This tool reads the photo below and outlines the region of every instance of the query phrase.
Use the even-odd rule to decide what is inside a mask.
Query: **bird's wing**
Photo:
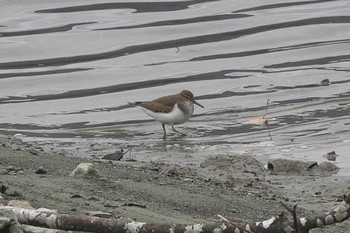
[[[169,98],[173,96],[163,96],[165,97],[161,97],[152,101],[138,102],[134,103],[137,105],[150,110],[151,109],[155,112],[170,112],[173,108],[176,103],[177,103],[177,99],[175,98]]]

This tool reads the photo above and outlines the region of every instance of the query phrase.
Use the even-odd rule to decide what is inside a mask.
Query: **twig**
[[[263,119],[265,119],[265,117],[267,114],[268,109],[269,105],[269,99],[267,99],[266,105],[265,112],[263,116]]]
[[[296,233],[300,233],[298,222],[298,220],[296,210],[298,203],[293,206],[293,209],[292,209],[284,203],[282,202],[280,202],[282,206],[286,209],[292,214],[293,218],[294,226]]]
[[[244,232],[252,233],[254,233],[249,230],[245,229],[230,221],[226,218],[219,214],[217,214],[218,217],[225,222],[231,225],[232,225],[237,228]]]

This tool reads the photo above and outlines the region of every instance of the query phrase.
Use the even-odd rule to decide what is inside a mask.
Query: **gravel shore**
[[[280,201],[292,205],[298,202],[298,216],[315,216],[331,210],[342,200],[343,194],[349,194],[350,180],[346,177],[341,177],[336,175],[324,176],[277,174],[272,174],[265,171],[262,164],[249,158],[236,158],[234,163],[227,165],[227,156],[211,158],[198,169],[194,169],[172,165],[157,163],[144,163],[83,158],[68,156],[57,153],[45,153],[37,146],[24,144],[18,139],[6,136],[0,136],[0,164],[1,184],[8,188],[0,194],[4,204],[11,200],[26,200],[35,208],[41,207],[58,210],[59,213],[76,214],[107,214],[114,218],[127,218],[145,222],[168,223],[202,223],[218,221],[217,214],[223,215],[234,222],[254,222],[268,219],[272,216],[287,211],[280,205]],[[100,173],[101,179],[89,179],[79,178],[68,176],[81,163],[93,163]],[[350,232],[349,222],[347,221],[313,232]],[[244,169],[240,163],[245,164]]]

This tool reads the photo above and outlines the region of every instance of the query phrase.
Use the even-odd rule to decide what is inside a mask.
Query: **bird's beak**
[[[194,99],[192,102],[197,105],[203,108],[205,107],[203,106],[196,101]]]

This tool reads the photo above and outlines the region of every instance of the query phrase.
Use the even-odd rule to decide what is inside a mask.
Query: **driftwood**
[[[196,224],[192,225],[178,224],[157,224],[138,222],[133,221],[125,223],[115,219],[107,219],[89,216],[78,216],[63,214],[58,214],[54,212],[43,211],[5,206],[0,206],[0,210],[12,211],[16,216],[19,223],[24,224],[49,228],[74,231],[87,231],[101,233],[129,233],[144,232],[142,233],[173,232],[179,233],[186,232],[200,232],[204,233],[215,232],[235,232],[240,233],[244,232],[263,233],[296,233],[294,222],[289,222],[283,214],[275,216],[268,220],[252,224],[248,224],[244,226],[239,226],[230,222],[225,218],[224,221],[212,224]],[[296,219],[300,232],[307,232],[311,229],[340,222],[349,218],[350,212],[350,195],[344,197],[344,199],[335,209],[324,215],[319,217],[309,218],[304,217]]]

